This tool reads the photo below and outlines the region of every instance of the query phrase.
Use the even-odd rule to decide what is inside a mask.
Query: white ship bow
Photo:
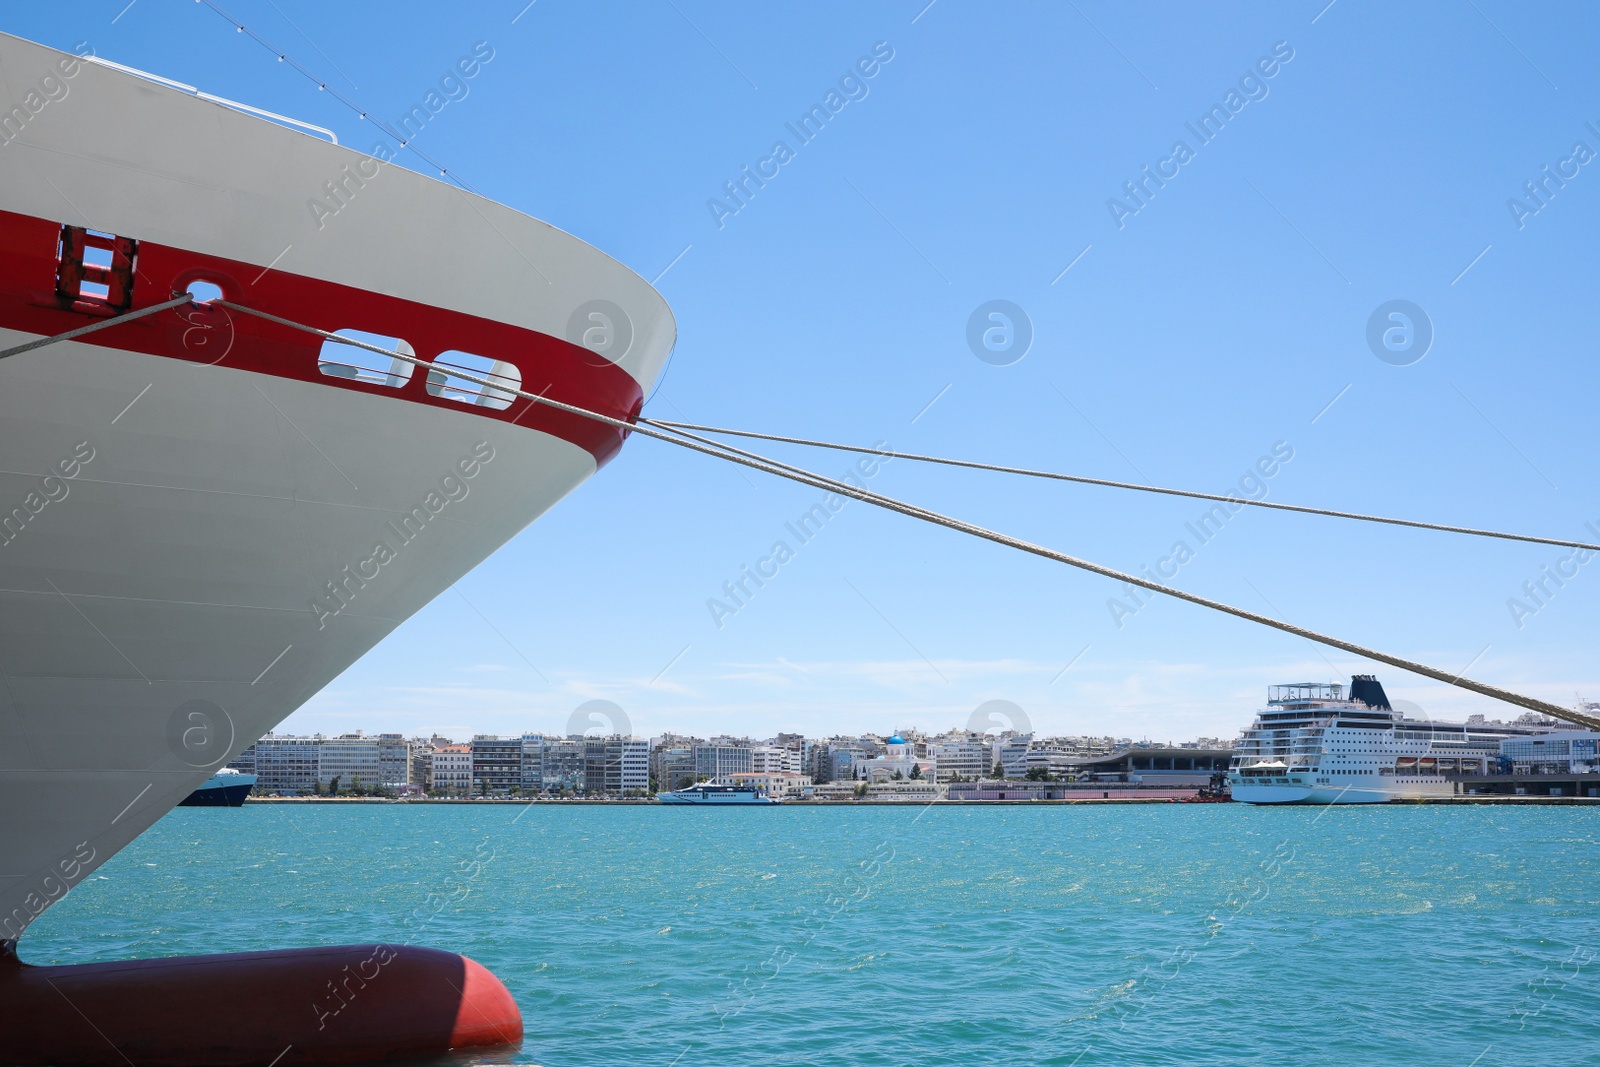
[[[174,310],[0,361],[0,941],[14,939],[43,910],[394,629],[594,472],[623,443],[615,430],[401,367],[371,369],[355,350],[340,368],[313,336],[215,308]],[[0,34],[9,104],[27,117],[0,145],[0,349],[163,301],[197,281],[217,285],[228,299],[329,330],[352,329],[403,340],[423,359],[465,352],[529,390],[622,418],[634,415],[675,340],[670,310],[644,280],[572,236],[470,193],[170,88]],[[331,219],[307,210],[329,182],[373,170]],[[26,94],[39,85],[58,86],[35,112]],[[119,248],[134,248],[130,268],[117,276]],[[607,327],[582,348],[588,322]]]

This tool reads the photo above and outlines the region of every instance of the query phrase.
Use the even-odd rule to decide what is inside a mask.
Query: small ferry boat
[[[1376,677],[1356,674],[1348,690],[1341,684],[1303,683],[1269,687],[1267,706],[1240,739],[1228,775],[1233,800],[1257,804],[1377,803],[1453,795],[1453,774],[1486,773],[1494,764],[1503,738],[1547,733],[1561,724],[1531,714],[1514,723],[1485,722],[1480,715],[1463,724],[1412,717],[1394,709]]]
[[[178,806],[222,806],[241,807],[258,780],[256,775],[238,771],[231,768],[222,768],[180,802]]]
[[[727,806],[767,805],[781,803],[778,799],[753,786],[709,783],[701,783],[676,791],[659,793],[657,798],[660,803],[678,805]]]

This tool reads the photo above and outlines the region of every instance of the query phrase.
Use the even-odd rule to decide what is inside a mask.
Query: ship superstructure
[[[1453,774],[1489,774],[1506,738],[1548,733],[1562,724],[1531,715],[1515,723],[1486,722],[1479,716],[1465,723],[1435,721],[1395,710],[1375,676],[1355,675],[1349,687],[1335,683],[1297,683],[1269,687],[1267,705],[1241,737],[1230,765],[1229,780],[1234,800],[1262,804],[1305,803],[1372,803],[1450,795],[1454,792]]]

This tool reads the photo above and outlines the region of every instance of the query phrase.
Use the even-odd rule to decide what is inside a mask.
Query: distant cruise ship
[[[1267,706],[1243,735],[1231,763],[1229,779],[1234,800],[1260,804],[1295,804],[1370,803],[1453,795],[1454,785],[1447,774],[1488,772],[1504,738],[1546,733],[1562,725],[1554,721],[1528,716],[1515,723],[1483,722],[1480,716],[1465,724],[1409,718],[1393,709],[1380,683],[1372,675],[1355,675],[1346,695],[1343,684],[1302,683],[1269,687]]]
[[[660,793],[657,798],[662,804],[680,805],[729,806],[768,805],[781,802],[753,786],[701,783],[678,791]]]

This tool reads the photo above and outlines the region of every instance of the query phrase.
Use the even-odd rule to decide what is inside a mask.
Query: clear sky
[[[461,0],[448,4],[224,0],[226,11],[373,113],[395,121],[480,41],[494,56],[416,141],[475,189],[590,241],[656,282],[677,313],[680,343],[646,414],[1211,491],[1236,489],[1265,456],[1272,474],[1243,488],[1270,499],[1564,537],[1600,539],[1600,478],[1595,469],[1596,235],[1600,233],[1600,12],[1590,5],[1471,0],[1395,5],[1363,0],[1219,4],[828,2]],[[624,708],[635,731],[771,733],[961,726],[984,700],[1013,700],[1041,731],[1181,738],[1241,729],[1271,683],[1377,673],[1391,691],[1439,717],[1518,710],[1176,601],[1115,610],[1116,583],[851,502],[804,546],[785,531],[821,494],[636,437],[621,456],[287,720],[287,730],[560,731],[581,701],[604,697]],[[1189,529],[1201,503],[891,462],[870,487],[1122,569],[1154,568],[1188,542],[1174,585],[1565,704],[1600,697],[1600,566],[1559,550],[1245,509],[1202,545]],[[183,0],[7,5],[4,30],[68,50],[85,41],[98,55],[325,126],[364,149],[381,135],[204,3]],[[732,615],[707,606],[782,539],[794,555]],[[837,476],[847,459],[772,445],[771,452]],[[829,102],[838,109],[807,143],[785,125]],[[736,202],[723,189],[747,168],[777,172]],[[973,313],[997,299],[1022,310],[998,321]],[[1529,598],[1545,567],[1575,574]]]

